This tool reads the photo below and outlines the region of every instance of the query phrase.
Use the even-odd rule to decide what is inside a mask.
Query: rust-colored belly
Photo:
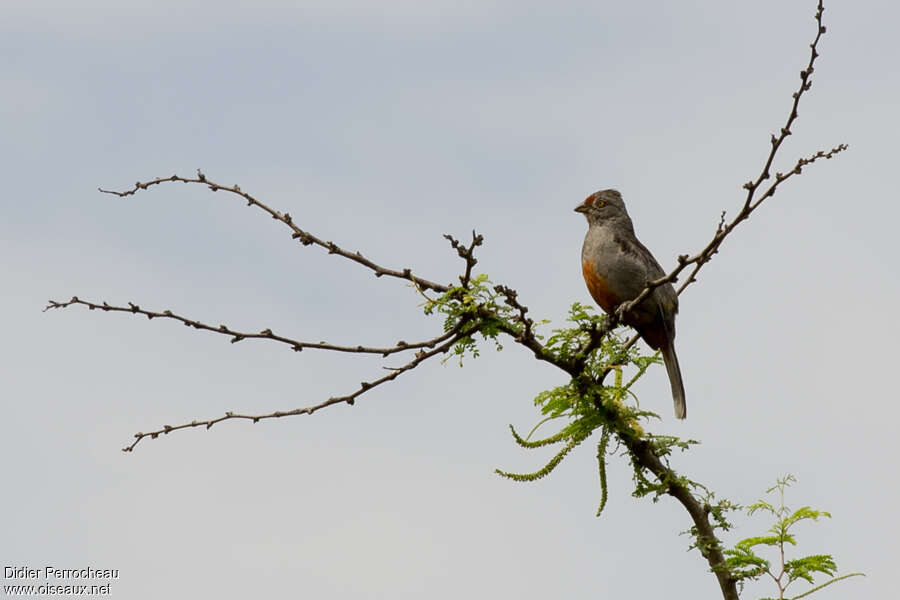
[[[593,261],[582,261],[583,276],[591,295],[598,305],[610,315],[619,303],[618,298],[611,293],[607,280],[598,274],[595,269]]]

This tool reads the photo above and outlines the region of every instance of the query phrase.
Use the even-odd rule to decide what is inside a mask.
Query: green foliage
[[[632,457],[633,477],[635,488],[631,495],[637,498],[649,496],[654,503],[675,484],[690,490],[698,490],[701,494],[710,495],[707,489],[702,484],[678,475],[673,471],[668,463],[668,458],[674,449],[687,450],[692,446],[700,443],[695,440],[683,440],[675,436],[655,435],[645,435],[645,440],[650,444],[653,450],[663,461],[670,470],[669,476],[659,479],[652,480],[647,477],[647,473]],[[696,536],[696,532],[692,529],[688,531]]]
[[[426,299],[423,305],[424,314],[430,315],[436,312],[445,315],[443,327],[445,333],[459,327],[471,333],[460,339],[453,349],[453,355],[457,357],[461,367],[465,354],[477,359],[480,354],[474,335],[479,332],[484,339],[493,341],[498,350],[503,350],[498,338],[500,332],[498,318],[478,319],[480,313],[485,314],[484,307],[501,318],[513,318],[512,310],[498,301],[498,295],[493,289],[487,274],[479,274],[470,278],[466,287],[461,286],[453,287],[437,298],[431,298],[422,293]]]
[[[757,580],[767,574],[775,583],[779,591],[779,600],[805,597],[820,589],[843,579],[863,574],[855,573],[834,577],[838,567],[830,554],[818,554],[787,560],[785,556],[785,546],[796,546],[797,542],[792,527],[803,521],[815,521],[832,516],[827,512],[815,510],[807,506],[792,511],[785,503],[785,490],[796,480],[791,474],[777,480],[777,484],[766,491],[767,495],[777,491],[778,497],[777,505],[761,499],[746,508],[748,514],[766,513],[774,517],[774,523],[765,535],[750,537],[739,541],[734,548],[725,550],[726,566],[734,577],[742,584],[748,580]],[[802,579],[812,586],[817,573],[829,576],[829,580],[793,597],[786,596],[785,592],[791,584]],[[756,553],[767,547],[777,550],[780,565],[773,568],[772,562]]]
[[[640,410],[631,388],[652,364],[661,362],[658,356],[642,356],[635,347],[628,348],[620,336],[613,334],[605,337],[598,348],[586,358],[583,374],[562,385],[540,392],[534,400],[543,417],[524,439],[510,426],[515,442],[523,448],[532,449],[558,444],[563,447],[541,468],[531,473],[514,473],[497,469],[496,473],[515,481],[535,481],[549,475],[572,450],[599,430],[601,436],[597,448],[598,471],[601,485],[601,495],[598,517],[605,506],[608,498],[606,471],[606,459],[613,436],[635,438],[646,436],[639,420],[656,414]],[[591,307],[575,302],[569,312],[568,321],[575,325],[569,328],[553,330],[544,347],[545,351],[564,361],[575,360],[591,339],[591,334],[604,325],[606,316],[595,314]],[[542,439],[531,440],[537,430],[550,421],[565,422],[556,433]],[[665,449],[683,443],[677,438],[648,437]],[[612,385],[599,384],[607,370],[613,370],[616,376]],[[623,384],[623,367],[633,366],[637,369],[627,382]],[[642,481],[651,484],[641,475]]]
[[[601,497],[600,504],[597,511],[596,516],[599,517],[605,508],[608,498],[608,492],[606,470],[606,455],[610,436],[608,428],[604,428],[601,434],[601,438],[597,448],[597,456],[599,476],[601,488]]]
[[[419,289],[420,293],[424,298],[423,311],[428,315],[436,313],[445,315],[443,327],[445,333],[459,327],[469,334],[462,337],[454,347],[452,352],[462,366],[465,355],[475,358],[481,355],[474,336],[479,333],[484,340],[491,340],[498,351],[504,349],[498,338],[504,330],[500,325],[505,325],[507,330],[521,331],[522,325],[517,322],[515,309],[503,302],[501,294],[496,291],[487,274],[478,274],[471,277],[465,285],[453,287],[437,298],[431,298]]]
[[[562,367],[573,375],[567,383],[539,393],[534,400],[542,417],[524,438],[510,425],[514,442],[527,450],[556,446],[556,453],[540,468],[527,474],[496,470],[499,475],[520,482],[536,481],[549,475],[571,451],[599,431],[600,437],[596,452],[601,492],[598,517],[608,502],[607,462],[612,441],[616,441],[613,450],[624,447],[633,467],[634,497],[650,497],[655,502],[664,494],[688,492],[701,505],[710,522],[702,535],[696,524],[687,531],[693,538],[692,547],[698,548],[708,560],[714,550],[722,552],[726,562],[713,564],[717,573],[725,572],[740,585],[767,575],[777,584],[780,600],[787,600],[787,588],[801,579],[813,587],[792,598],[802,598],[836,582],[861,573],[836,576],[837,567],[831,555],[817,554],[786,560],[784,549],[797,544],[793,528],[800,522],[830,517],[829,513],[805,507],[792,511],[784,504],[784,491],[795,479],[788,474],[766,493],[779,492],[778,505],[761,500],[746,508],[750,515],[761,512],[775,516],[775,523],[766,534],[740,540],[734,548],[726,549],[711,531],[731,529],[727,513],[741,508],[727,500],[717,500],[708,488],[676,473],[668,463],[673,450],[686,450],[699,442],[645,432],[642,422],[658,415],[641,409],[632,387],[651,365],[661,363],[660,354],[644,355],[615,332],[607,333],[607,316],[596,314],[592,307],[575,302],[566,317],[571,327],[555,329],[542,345],[534,327],[541,325],[526,318],[526,308],[518,304],[514,290],[492,285],[485,273],[469,277],[469,270],[457,285],[435,299],[422,292],[425,314],[444,314],[444,332],[457,340],[450,355],[458,358],[461,367],[464,356],[479,357],[476,335],[493,342],[500,351],[499,335],[505,332],[532,349],[537,357]],[[756,552],[766,547],[779,550],[780,567],[774,569],[771,562]],[[544,437],[536,437],[537,431],[550,422],[560,423],[556,432]],[[642,457],[648,448],[663,466],[650,469]],[[816,576],[825,574],[830,580],[814,586]],[[614,372],[614,382],[604,384],[607,373]],[[626,368],[631,373],[626,383],[624,375]]]
[[[528,451],[553,446],[557,452],[540,468],[527,474],[496,470],[499,475],[520,482],[536,481],[549,475],[570,452],[598,431],[597,459],[601,493],[597,516],[603,512],[608,500],[607,461],[614,440],[613,451],[622,447],[633,465],[634,497],[649,497],[654,501],[674,490],[691,495],[704,509],[712,531],[732,528],[726,515],[740,507],[727,500],[717,500],[708,488],[676,473],[668,463],[673,450],[686,450],[699,442],[645,432],[642,422],[658,415],[641,409],[632,387],[651,365],[661,363],[659,354],[644,355],[615,332],[607,333],[607,316],[596,314],[592,307],[579,303],[572,304],[567,320],[572,326],[554,330],[543,344],[533,343],[543,338],[532,329],[540,324],[526,318],[526,308],[517,303],[514,290],[492,285],[486,274],[469,277],[468,272],[460,284],[434,299],[423,292],[425,314],[444,314],[444,332],[456,336],[452,352],[461,366],[464,356],[479,357],[476,335],[493,342],[498,350],[503,349],[498,339],[501,332],[526,341],[537,357],[562,367],[573,375],[568,382],[537,394],[534,401],[542,416],[524,438],[510,425],[514,442]],[[778,505],[761,500],[746,508],[750,516],[760,511],[775,516],[775,523],[765,535],[743,539],[730,549],[722,549],[721,543],[707,526],[703,535],[696,524],[687,531],[693,538],[693,546],[709,559],[715,549],[725,555],[725,564],[715,562],[716,573],[725,572],[740,585],[768,574],[778,586],[780,600],[786,600],[785,590],[800,579],[814,586],[793,598],[802,598],[838,581],[861,573],[836,576],[837,567],[831,555],[817,554],[786,560],[783,549],[797,544],[793,529],[800,521],[816,521],[831,514],[805,507],[792,511],[784,504],[784,490],[795,480],[790,474],[766,492],[779,494]],[[771,562],[756,552],[767,547],[779,550],[781,568],[774,569]],[[650,469],[641,457],[649,449],[664,467]],[[540,438],[535,434],[550,421],[559,424],[556,432]],[[816,575],[831,577],[824,584],[814,585]],[[613,383],[604,383],[607,373],[614,372]],[[626,383],[624,374],[627,369],[630,374]]]

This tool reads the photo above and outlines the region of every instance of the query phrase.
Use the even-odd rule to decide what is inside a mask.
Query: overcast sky
[[[315,234],[389,265],[449,284],[462,266],[441,235],[485,235],[477,269],[516,289],[534,316],[560,325],[572,301],[590,302],[578,265],[585,220],[571,209],[595,189],[621,189],[641,239],[667,269],[708,242],[723,209],[733,216],[787,113],[815,31],[813,0],[740,2],[318,1],[211,2],[200,0],[43,2],[5,1],[0,26],[0,162],[4,178],[0,205],[0,457],[0,563],[5,566],[120,569],[110,591],[115,598],[715,598],[719,587],[697,551],[687,551],[689,518],[673,500],[634,500],[627,460],[611,457],[609,507],[595,519],[600,492],[592,439],[546,480],[528,485],[501,480],[492,469],[536,470],[551,454],[516,447],[506,425],[526,431],[540,418],[531,398],[566,379],[510,343],[460,367],[433,361],[360,399],[316,414],[253,425],[237,421],[145,441],[131,455],[121,452],[134,432],[222,414],[296,408],[351,391],[400,361],[290,350],[261,340],[236,343],[173,323],[75,308],[41,313],[48,299],[82,298],[175,311],[207,322],[337,343],[380,345],[437,336],[442,322],[422,315],[415,291],[313,247],[297,245],[284,227],[230,195],[172,183],[123,200],[96,192],[98,186],[125,189],[138,180],[202,169],[212,180],[238,184]],[[642,404],[664,416],[649,429],[703,441],[672,466],[735,502],[750,503],[785,472],[799,477],[787,503],[831,511],[833,519],[799,528],[799,553],[833,553],[842,571],[869,574],[822,591],[817,598],[886,598],[894,595],[898,552],[897,384],[900,284],[896,166],[898,130],[897,5],[886,1],[830,2],[813,85],[775,168],[787,170],[799,156],[847,142],[850,151],[806,169],[738,229],[682,298],[677,341],[690,418],[676,423],[663,367],[654,368],[638,386]],[[737,518],[729,543],[765,531],[766,520]],[[769,584],[747,589],[746,598],[777,594]]]

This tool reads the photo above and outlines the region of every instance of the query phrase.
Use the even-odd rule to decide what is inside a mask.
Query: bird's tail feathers
[[[662,346],[661,351],[670,382],[674,405],[675,417],[679,419],[686,419],[686,404],[684,387],[677,356],[674,348],[674,344],[671,342]]]

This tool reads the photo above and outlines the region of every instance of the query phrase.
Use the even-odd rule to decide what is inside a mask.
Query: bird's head
[[[619,191],[612,189],[608,189],[596,192],[588,197],[582,202],[575,207],[574,211],[584,214],[589,224],[599,223],[623,218],[630,221],[621,195]]]

